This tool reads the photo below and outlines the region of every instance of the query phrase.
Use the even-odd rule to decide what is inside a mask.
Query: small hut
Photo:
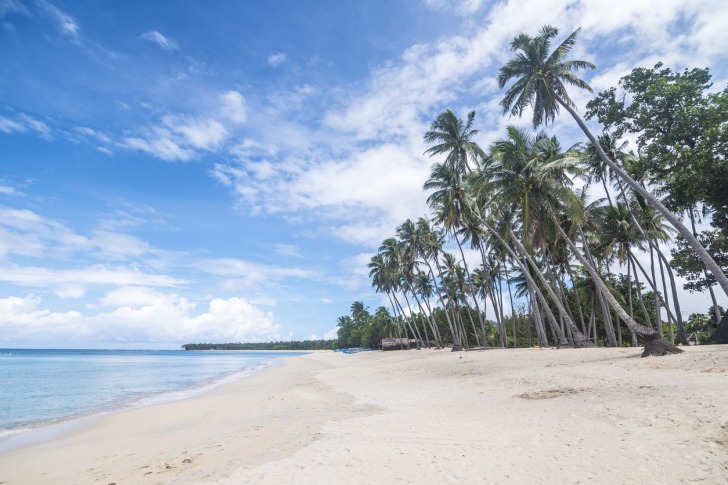
[[[381,340],[381,346],[382,350],[400,350],[405,348],[409,349],[411,340],[406,338],[385,338]]]

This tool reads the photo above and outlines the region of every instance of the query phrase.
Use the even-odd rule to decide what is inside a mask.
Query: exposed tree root
[[[663,339],[657,332],[650,335],[643,335],[645,342],[644,350],[641,357],[657,356],[661,356],[682,353],[683,350]]]
[[[464,349],[458,344],[454,344],[453,343],[451,352],[461,351]]]

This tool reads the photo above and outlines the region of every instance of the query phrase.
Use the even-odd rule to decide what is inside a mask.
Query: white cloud
[[[276,67],[286,62],[287,60],[287,55],[284,53],[275,53],[277,54],[270,55],[268,58],[268,64],[272,66],[272,67]]]
[[[291,244],[274,244],[274,248],[277,254],[284,256],[287,256],[299,258],[302,257],[300,249],[298,246]]]
[[[140,285],[154,287],[173,287],[187,285],[189,281],[162,274],[150,274],[133,267],[95,265],[74,269],[66,269],[56,270],[48,268],[26,266],[22,267],[5,265],[0,271],[0,280],[21,286],[56,289],[71,285],[78,289],[83,286],[98,285],[114,286],[123,285]]]
[[[5,185],[0,185],[0,194],[7,195],[17,195],[18,191],[13,187]]]
[[[108,146],[112,145],[113,143],[112,139],[106,134],[102,132],[86,127],[75,127],[74,132],[80,136],[83,140],[90,141],[94,144],[101,144],[100,149],[104,148],[108,150]]]
[[[143,151],[155,157],[169,161],[184,161],[192,159],[201,151],[215,152],[220,151],[231,135],[230,129],[244,122],[247,116],[244,97],[238,91],[228,91],[218,97],[219,104],[209,111],[210,114],[200,113],[199,115],[171,114],[163,116],[157,125],[139,129],[123,138],[119,145],[125,148]]]
[[[227,119],[235,123],[243,123],[247,120],[247,115],[244,96],[237,91],[229,91],[221,95],[222,106],[222,110],[221,110],[223,118]]]
[[[198,269],[206,273],[227,278],[221,284],[226,290],[259,288],[263,285],[294,279],[303,280],[318,279],[322,276],[316,271],[300,268],[269,265],[232,258],[221,258],[217,259],[202,259],[197,262]]]
[[[44,123],[28,115],[21,113],[14,120],[1,116],[0,117],[0,131],[1,131],[7,134],[18,133],[25,133],[29,131],[34,131],[46,140],[52,140],[53,136],[50,128]]]
[[[148,139],[137,137],[127,137],[123,139],[122,146],[127,148],[139,150],[166,161],[185,161],[191,159],[196,153],[192,150],[181,146],[173,140],[170,132],[164,129],[156,128],[147,131]]]
[[[106,227],[92,231],[87,235],[80,234],[60,222],[47,218],[27,209],[17,209],[0,206],[0,234],[3,240],[6,254],[14,254],[33,257],[48,257],[60,260],[73,253],[83,253],[92,257],[107,261],[128,261],[135,259],[152,265],[157,260],[165,257],[169,254],[152,246],[147,242],[134,236],[113,230],[108,224],[102,223]],[[132,223],[127,215],[126,227]],[[133,224],[141,223],[138,217]],[[115,228],[120,226],[117,218]]]
[[[168,130],[177,136],[181,144],[189,146],[197,149],[210,150],[214,150],[219,147],[222,142],[226,140],[229,134],[222,123],[217,120],[209,118],[205,119],[196,119],[185,116],[170,116],[163,117],[163,123]]]
[[[110,291],[101,301],[102,305],[112,307],[110,311],[84,315],[79,312],[55,313],[41,307],[43,302],[41,298],[32,294],[22,297],[13,296],[0,299],[0,340],[4,342],[25,341],[44,341],[59,339],[67,341],[130,342],[222,342],[237,341],[248,342],[280,340],[280,327],[271,312],[263,312],[243,298],[233,297],[228,299],[212,298],[203,312],[195,313],[197,305],[178,295],[157,292],[142,288],[127,287]]]
[[[334,340],[338,338],[338,327],[334,327],[334,328],[327,331],[321,337],[316,334],[311,334],[302,340]]]
[[[234,187],[244,207],[253,212],[294,214],[303,213],[309,215],[313,212],[324,222],[335,221],[338,227],[330,229],[331,235],[350,242],[369,244],[376,244],[406,218],[417,217],[425,213],[426,205],[421,186],[429,174],[429,162],[420,159],[404,146],[386,143],[336,161],[290,164],[286,167],[268,162],[244,162],[238,165],[216,165],[214,175],[221,183]],[[360,214],[356,219],[348,218],[351,213]]]
[[[28,131],[26,127],[16,121],[11,120],[7,118],[0,116],[0,131],[9,134],[16,132],[23,132]]]
[[[24,6],[17,0],[0,0],[0,19],[10,14],[15,13],[19,13],[27,16],[31,15],[27,8]]]
[[[479,10],[483,4],[485,0],[424,0],[425,5],[434,10],[439,11],[452,11],[460,15],[468,16],[473,14]]]
[[[148,41],[156,44],[163,49],[168,50],[177,50],[178,46],[175,41],[165,36],[157,31],[155,30],[144,33],[140,35],[140,39]]]
[[[62,34],[69,36],[75,39],[79,37],[80,33],[80,26],[77,20],[72,16],[63,11],[47,0],[36,0],[36,4],[42,14],[50,18],[56,25]]]

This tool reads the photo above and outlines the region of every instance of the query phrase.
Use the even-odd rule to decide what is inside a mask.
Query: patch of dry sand
[[[310,484],[333,483],[591,483],[728,483],[728,346],[690,347],[684,354],[640,360],[639,350],[621,349],[552,350],[548,349],[493,350],[455,353],[431,350],[363,353],[350,355],[328,352],[290,358],[285,366],[234,383],[193,399],[123,412],[97,419],[71,436],[0,455],[0,483],[135,483]]]

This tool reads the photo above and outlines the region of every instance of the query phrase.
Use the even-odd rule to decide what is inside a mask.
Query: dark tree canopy
[[[628,167],[639,178],[643,178],[662,191],[667,207],[674,211],[692,210],[700,203],[712,212],[716,227],[728,228],[728,191],[726,187],[728,174],[728,88],[720,92],[709,92],[711,86],[709,69],[694,69],[676,73],[658,63],[653,69],[637,68],[619,81],[620,90],[612,88],[598,94],[596,98],[588,103],[587,118],[595,118],[618,138],[625,134],[638,134],[637,143],[639,161]]]
[[[709,272],[705,278],[704,265],[682,238],[678,238],[676,242],[676,248],[672,249],[672,265],[679,276],[684,277],[689,281],[684,286],[685,289],[693,292],[700,292],[704,291],[709,287],[715,284],[715,279]],[[728,273],[728,238],[720,232],[716,231],[706,231],[701,234],[699,238],[704,247],[708,250],[724,272]]]

